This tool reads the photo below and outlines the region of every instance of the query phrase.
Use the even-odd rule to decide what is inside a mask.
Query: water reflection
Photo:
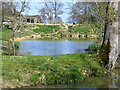
[[[85,51],[85,49],[87,49],[89,45],[93,43],[93,41],[68,41],[70,40],[57,41],[47,40],[49,41],[43,40],[23,40],[25,41],[20,41],[20,46],[18,51],[18,55],[19,55],[23,54],[22,55],[26,54],[37,55],[53,55],[68,54],[73,54],[84,53]]]

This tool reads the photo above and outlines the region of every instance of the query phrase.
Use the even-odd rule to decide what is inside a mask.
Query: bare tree
[[[64,4],[60,2],[57,1],[56,3],[56,0],[53,1],[55,2],[52,2],[53,9],[54,19],[54,23],[60,22],[59,21],[59,19],[62,17],[58,16],[64,13],[63,12],[62,8]]]
[[[60,15],[63,14],[63,9],[62,11],[63,4],[62,3],[57,1],[57,3],[55,0],[52,2],[44,2],[44,7],[39,10],[40,15],[42,18],[43,23],[45,21],[46,21],[50,23],[54,22],[55,23],[59,22],[60,18],[61,18]]]
[[[92,13],[92,9],[91,8],[92,6],[90,2],[76,2],[76,3],[71,5],[69,9],[70,9],[70,15],[71,15],[69,19],[71,19],[71,21],[75,20],[79,23],[85,24],[86,22],[87,24],[92,22],[96,19],[94,19],[95,17]]]
[[[4,19],[9,20],[11,22],[10,25],[12,28],[13,36],[12,34],[13,48],[13,54],[15,55],[16,54],[15,49],[14,39],[18,32],[19,34],[21,29],[22,31],[23,27],[24,23],[23,24],[23,19],[22,12],[24,12],[27,7],[28,9],[28,2],[27,4],[26,0],[23,2],[3,2],[3,8],[4,6],[3,11],[2,9]],[[4,11],[5,10],[7,11]]]
[[[43,23],[45,23],[47,20],[46,12],[45,8],[43,8],[39,10],[40,16]]]
[[[51,22],[53,18],[53,13],[52,9],[51,2],[44,2],[44,7],[37,11],[40,13],[41,18],[43,22],[47,22],[51,23]]]

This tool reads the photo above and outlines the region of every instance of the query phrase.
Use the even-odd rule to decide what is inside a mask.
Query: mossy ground
[[[94,76],[96,77],[104,75],[104,70],[100,65],[98,60],[97,59],[95,54],[74,54],[70,55],[62,55],[44,56],[3,56],[2,59],[3,64],[2,71],[3,87],[16,87],[25,86],[38,85],[40,86],[41,84],[46,85],[63,84],[72,83],[76,83],[82,81],[86,78],[90,76]]]

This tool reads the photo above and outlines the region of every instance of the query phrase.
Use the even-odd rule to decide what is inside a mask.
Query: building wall
[[[33,23],[41,23],[41,20],[39,16],[27,16],[26,18],[26,22]]]

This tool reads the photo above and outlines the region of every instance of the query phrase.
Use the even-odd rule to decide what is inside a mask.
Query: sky
[[[28,10],[24,13],[22,14],[29,15],[39,15],[39,14],[38,10],[43,7],[43,3],[41,2],[29,2],[30,10]],[[68,8],[69,5],[67,4],[69,3],[63,2],[64,5],[63,10],[64,12],[61,16],[63,22],[66,23],[68,20],[69,14],[69,10],[64,8]]]

